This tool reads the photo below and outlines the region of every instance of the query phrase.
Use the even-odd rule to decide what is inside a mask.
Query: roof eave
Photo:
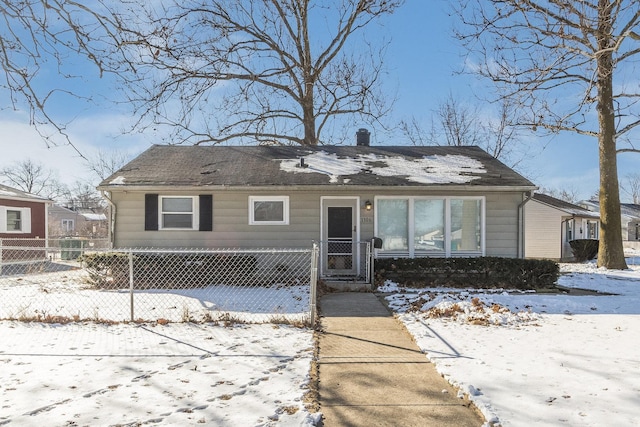
[[[33,197],[10,196],[1,195],[0,199],[24,202],[36,203],[53,204],[55,204],[53,200],[41,198]]]
[[[437,185],[410,185],[404,186],[390,185],[386,186],[382,185],[339,185],[335,184],[313,185],[270,185],[266,186],[242,185],[173,185],[169,184],[163,185],[153,184],[155,185],[110,185],[96,187],[100,191],[117,192],[136,191],[134,192],[153,191],[231,191],[238,190],[245,191],[249,190],[262,191],[309,191],[314,190],[365,191],[388,189],[404,192],[419,190],[450,191],[461,192],[501,192],[505,191],[514,192],[521,192],[534,191],[539,187],[525,185],[507,186],[443,184]]]

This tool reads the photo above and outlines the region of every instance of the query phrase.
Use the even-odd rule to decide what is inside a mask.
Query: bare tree
[[[450,94],[447,99],[441,102],[433,113],[430,125],[427,129],[414,117],[409,121],[401,120],[400,127],[402,131],[414,145],[433,145],[466,146],[481,145],[484,141],[480,124],[480,113],[478,108],[461,102]]]
[[[103,209],[105,201],[96,190],[95,186],[85,181],[75,181],[72,185],[68,193],[68,198],[64,201],[64,205],[70,209],[74,210],[81,209]]]
[[[633,204],[640,204],[640,173],[630,173],[624,176],[624,182],[621,186],[622,190],[630,196]]]
[[[313,145],[324,142],[322,136],[328,128],[334,129],[340,118],[357,116],[369,121],[378,121],[388,110],[388,99],[376,90],[381,78],[383,55],[386,43],[379,47],[362,44],[367,50],[358,52],[348,48],[352,40],[375,20],[394,11],[403,0],[336,0],[317,2],[306,0],[246,0],[241,2],[226,0],[174,0],[161,3],[136,1],[113,13],[121,51],[134,74],[128,74],[126,80],[129,99],[136,107],[140,126],[167,127],[172,129],[171,141],[205,144],[229,141]]]
[[[400,124],[400,128],[404,135],[415,145],[479,146],[493,156],[514,168],[518,167],[526,157],[526,151],[520,140],[519,130],[511,124],[511,119],[514,115],[514,105],[508,99],[500,100],[497,111],[483,112],[479,106],[461,102],[451,94],[439,104],[431,119],[430,125],[427,129],[414,116],[410,121],[403,120]]]
[[[404,0],[244,0],[171,0],[152,2],[99,0],[91,3],[70,0],[0,0],[0,9],[8,30],[0,32],[0,62],[5,72],[5,87],[11,92],[14,109],[19,97],[32,109],[32,122],[57,123],[47,106],[54,95],[85,96],[72,83],[38,92],[37,78],[41,69],[56,69],[67,81],[78,76],[64,66],[66,57],[80,53],[95,66],[100,75],[117,75],[127,104],[132,104],[137,122],[134,129],[171,129],[170,142],[215,143],[229,141],[315,145],[324,141],[320,135],[337,132],[341,124],[352,126],[354,116],[373,123],[385,115],[392,101],[377,90],[383,73],[382,60],[387,42],[371,43],[377,33],[364,34],[364,29],[396,9]],[[352,45],[358,35],[364,36],[357,49]],[[60,132],[64,132],[64,125],[57,125]]]
[[[559,188],[543,188],[539,191],[542,193],[567,202],[575,204],[579,201],[579,192],[577,188],[570,186],[571,187]]]
[[[124,152],[116,150],[111,151],[99,150],[94,156],[89,158],[87,165],[88,169],[101,181],[110,176],[123,166],[129,161],[131,160],[131,156]]]
[[[55,172],[49,169],[45,168],[42,164],[35,162],[30,159],[26,159],[11,166],[3,167],[0,171],[1,177],[6,184],[32,194],[41,196],[52,200],[60,198],[68,194],[68,188],[58,180]]]
[[[615,269],[626,269],[622,242],[616,153],[626,151],[639,151],[632,145],[630,136],[640,123],[640,113],[636,107],[640,94],[631,80],[640,52],[639,35],[634,32],[640,20],[640,3],[634,0],[585,0],[577,2],[532,0],[470,0],[461,2],[457,12],[463,24],[457,35],[469,52],[468,64],[472,64],[472,71],[493,81],[501,95],[515,102],[519,114],[515,121],[521,125],[554,133],[568,131],[597,138],[599,149],[601,223],[598,265]]]
[[[70,98],[75,102],[89,101],[88,93],[82,91],[91,85],[80,84],[87,69],[78,72],[77,63],[69,59],[84,56],[90,64],[98,65],[96,70],[102,73],[99,59],[94,52],[88,51],[86,37],[91,29],[95,29],[98,15],[90,14],[84,5],[68,0],[0,0],[0,66],[3,72],[0,81],[0,88],[8,95],[0,108],[24,109],[29,112],[29,124],[34,126],[47,146],[63,144],[71,146],[80,156],[84,157],[70,138],[67,129],[69,117],[63,117],[67,109],[61,108],[59,103]],[[83,27],[80,15],[93,16],[93,24]],[[44,82],[53,76],[57,76],[55,86]]]

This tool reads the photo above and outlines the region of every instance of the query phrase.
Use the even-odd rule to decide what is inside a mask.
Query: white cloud
[[[8,114],[4,113],[0,117],[2,153],[0,160],[0,167],[9,167],[19,162],[29,159],[53,171],[59,180],[66,184],[71,184],[77,181],[88,181],[97,185],[98,179],[88,169],[88,159],[92,159],[100,153],[108,153],[112,151],[124,152],[130,154],[132,158],[150,145],[142,135],[119,136],[128,119],[121,116],[108,114],[92,116],[74,121],[66,127],[73,146],[61,136],[51,130],[51,142],[42,137],[35,128],[27,124],[28,120],[24,115],[17,113]]]

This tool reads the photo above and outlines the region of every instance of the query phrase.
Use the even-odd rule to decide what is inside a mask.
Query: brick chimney
[[[356,136],[356,145],[359,146],[370,146],[370,132],[365,128],[361,128],[357,131]]]

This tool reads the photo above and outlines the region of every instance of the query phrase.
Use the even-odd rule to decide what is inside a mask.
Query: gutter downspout
[[[113,249],[114,245],[116,217],[116,206],[107,194],[107,192],[103,190],[101,193],[102,197],[107,201],[110,206],[110,223],[108,229],[108,239]]]
[[[528,191],[524,193],[525,198],[518,206],[518,223],[517,238],[517,242],[518,258],[524,258],[524,221],[524,207],[527,202],[532,199],[533,195],[533,191]]]

